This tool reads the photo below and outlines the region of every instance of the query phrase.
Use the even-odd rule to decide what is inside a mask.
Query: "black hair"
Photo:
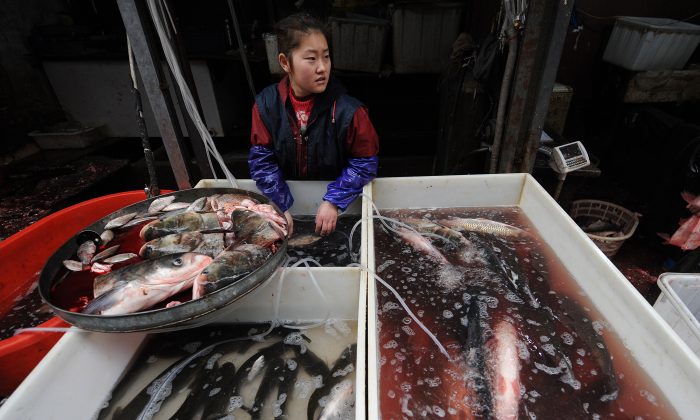
[[[297,13],[288,16],[279,21],[275,26],[275,31],[278,41],[278,48],[279,52],[284,54],[291,61],[291,51],[299,46],[301,42],[302,34],[307,35],[316,31],[322,33],[327,40],[329,39],[325,25],[317,18],[307,13]]]

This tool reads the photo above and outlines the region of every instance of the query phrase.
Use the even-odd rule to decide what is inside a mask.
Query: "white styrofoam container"
[[[662,292],[653,306],[656,311],[673,329],[686,344],[700,357],[700,274],[672,273],[665,273],[660,275],[657,283]]]
[[[603,60],[630,70],[638,71],[655,70],[667,70],[682,69],[700,42],[700,26],[671,19],[639,17],[618,17],[603,55]]]
[[[601,315],[616,333],[639,366],[652,379],[681,418],[698,418],[697,397],[700,393],[700,360],[691,350],[668,326],[664,321],[546,191],[528,174],[499,174],[495,175],[478,175],[376,179],[372,183],[371,197],[379,209],[400,208],[433,208],[518,206],[538,231],[540,236],[556,253],[558,258]],[[375,297],[378,287],[375,281],[369,281],[368,288],[367,358],[368,362],[368,418],[379,418],[379,351],[377,339],[377,302]],[[367,223],[369,268],[375,268],[373,241],[374,230],[372,223]]]
[[[22,383],[0,409],[0,419],[63,419],[92,418],[129,368],[148,337],[148,333],[109,334],[83,331],[75,328],[66,333]],[[312,267],[311,270],[329,304],[324,305],[310,279],[309,271],[302,268],[288,269],[281,294],[279,318],[305,322],[320,321],[326,318],[357,321],[357,366],[366,366],[366,308],[367,274],[359,269],[350,267],[326,268]],[[282,272],[278,269],[269,280],[255,291],[221,311],[215,323],[238,323],[271,321],[274,317],[273,305]],[[313,214],[322,200],[327,182],[305,181],[288,182],[296,204],[289,210],[294,214]],[[355,381],[356,419],[366,418],[366,369],[357,368]],[[196,187],[231,187],[226,181],[201,180]],[[357,215],[365,209],[358,199],[345,212]],[[257,191],[252,180],[238,180],[239,188]],[[362,265],[366,264],[366,245],[363,239],[360,252]],[[365,239],[366,223],[362,223],[362,232]]]

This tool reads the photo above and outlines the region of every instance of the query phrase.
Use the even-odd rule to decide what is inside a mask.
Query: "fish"
[[[280,358],[287,349],[287,348],[281,340],[269,346],[264,348],[245,361],[238,369],[236,373],[226,383],[222,385],[222,391],[210,398],[203,411],[202,419],[207,420],[221,419],[233,412],[236,409],[242,407],[242,400],[237,405],[235,397],[240,396],[240,391],[243,384],[255,378],[261,369],[253,369],[263,365],[266,361]]]
[[[292,236],[288,241],[288,246],[291,248],[303,248],[311,245],[317,242],[324,237],[314,234],[298,234]]]
[[[97,248],[96,244],[93,241],[89,240],[82,243],[79,247],[77,251],[77,256],[80,261],[85,265],[90,264],[91,260],[95,253]]]
[[[560,296],[561,308],[561,315],[556,318],[563,325],[558,325],[559,335],[563,332],[568,332],[578,341],[576,347],[584,349],[587,357],[581,359],[584,363],[573,365],[574,375],[581,382],[583,390],[587,388],[587,394],[598,399],[604,398],[609,401],[616,399],[619,392],[619,388],[611,354],[601,335],[593,328],[588,315],[584,312],[580,305],[568,296]],[[592,370],[597,371],[596,375],[589,374]],[[582,356],[577,354],[577,358]]]
[[[472,242],[478,246],[491,269],[494,273],[499,274],[499,272],[505,286],[518,296],[523,302],[527,302],[531,307],[538,309],[541,305],[539,295],[534,293],[530,286],[528,276],[522,272],[522,264],[508,252],[500,251],[496,251],[502,249],[493,243],[493,237],[486,237],[472,234]]]
[[[187,232],[220,229],[221,227],[219,220],[215,213],[205,213],[185,212],[180,214],[160,220],[155,220],[145,225],[141,230],[139,234],[143,240],[148,241],[171,234]]]
[[[276,224],[281,227],[285,227],[287,223],[286,219],[281,215],[277,212],[273,206],[269,204],[255,204],[248,207],[248,209],[254,211],[259,214],[265,217]]]
[[[237,208],[231,212],[231,227],[236,236],[237,241],[242,241],[264,247],[269,247],[286,236],[286,232],[280,231],[276,225],[257,213],[250,210]]]
[[[487,376],[484,370],[486,363],[486,356],[483,350],[490,320],[487,312],[483,310],[486,306],[485,302],[475,299],[469,303],[469,307],[467,311],[467,317],[468,321],[466,335],[465,356],[467,365],[471,371],[468,377],[468,387],[472,392],[469,405],[473,407],[474,415],[476,417],[490,418],[492,411],[492,390],[489,385]]]
[[[187,207],[186,211],[191,212],[203,212],[207,203],[207,201],[208,197],[200,197],[193,202]]]
[[[420,234],[400,226],[396,231],[399,237],[416,250],[426,255],[437,263],[444,264],[448,264],[448,261],[444,255],[432,244],[430,240]]]
[[[419,233],[428,235],[432,237],[437,237],[455,246],[469,246],[470,242],[460,233],[452,229],[430,221],[426,219],[418,218],[405,218],[400,220],[401,222],[411,227]]]
[[[608,231],[621,231],[621,227],[614,223],[598,219],[591,223],[580,227],[584,232],[591,233],[601,232]],[[597,234],[600,236],[604,236],[605,235]]]
[[[68,270],[77,272],[78,271],[82,271],[83,269],[83,263],[79,261],[71,260],[64,260],[62,263]]]
[[[92,263],[96,262],[112,256],[117,252],[118,248],[119,250],[120,245],[115,245],[113,246],[108,248],[104,250],[93,256],[89,263]]]
[[[123,254],[118,254],[110,257],[103,260],[103,262],[112,264],[129,260],[130,259],[137,257],[137,255],[133,253],[121,253]]]
[[[280,382],[280,377],[283,377],[283,373],[286,367],[286,363],[284,358],[278,358],[267,363],[262,380],[255,395],[253,406],[252,406],[249,411],[252,420],[260,419],[267,400],[273,390],[278,389]]]
[[[506,321],[501,321],[493,328],[493,336],[486,345],[489,351],[490,378],[492,393],[493,417],[499,419],[518,419],[521,386],[520,377],[520,360],[517,345],[517,332],[512,324]]]
[[[102,264],[98,262],[94,262],[96,263],[93,263],[89,271],[100,274],[105,274],[111,271],[112,265],[110,264]]]
[[[121,229],[126,229],[148,222],[158,219],[158,216],[144,216],[142,217],[136,217],[122,226],[121,225]]]
[[[234,377],[236,370],[235,365],[229,361],[219,366],[218,362],[204,375],[199,375],[192,385],[188,396],[178,410],[171,418],[174,420],[188,420],[196,418],[196,413],[203,408],[206,401],[211,395],[215,395],[222,391],[222,387],[228,379]]]
[[[342,419],[355,418],[355,388],[353,380],[345,379],[332,388],[326,400],[323,401],[323,407],[318,420]]]
[[[173,202],[163,208],[161,211],[164,212],[177,211],[175,210],[188,209],[191,204],[192,203],[184,202]]]
[[[269,259],[272,254],[271,250],[254,244],[242,244],[222,252],[198,275],[194,281],[193,292],[193,299],[206,295],[236,282],[254,271],[261,266]]]
[[[175,200],[175,195],[160,197],[156,199],[151,202],[147,211],[149,213],[154,213],[159,212],[169,205]]]
[[[125,224],[134,218],[137,214],[137,212],[133,212],[115,218],[111,220],[105,225],[104,230],[110,230],[122,227]]]
[[[209,197],[209,205],[214,212],[221,211],[228,214],[237,208],[242,207],[246,208],[259,203],[258,201],[244,194],[222,194]]]
[[[139,255],[144,258],[149,259],[156,258],[164,255],[181,252],[194,252],[204,254],[214,258],[233,242],[232,238],[227,238],[227,234],[223,233],[203,233],[199,231],[172,234],[160,237],[147,242],[139,249]]]
[[[278,387],[277,398],[273,403],[272,412],[273,417],[278,418],[276,417],[284,418],[289,416],[285,412],[286,403],[291,397],[299,371],[293,359],[285,359],[285,366],[280,379],[280,383]]]
[[[104,246],[111,241],[114,237],[114,232],[111,230],[105,230],[100,236],[102,243],[103,247]]]
[[[345,416],[339,415],[340,411],[347,408],[346,405],[350,396],[352,396],[352,406],[354,410],[354,386],[353,381],[349,381],[349,391],[347,382],[347,375],[355,371],[356,351],[356,344],[351,344],[345,348],[328,373],[323,380],[323,386],[315,390],[310,397],[307,409],[307,419],[313,420],[319,408],[321,408],[320,418],[328,417],[335,418],[348,418]]]
[[[189,253],[178,253],[136,263],[95,278],[93,287],[95,299],[89,302],[82,312],[86,314],[114,315],[131,313],[152,307],[179,292],[191,287],[196,276],[207,266],[212,262],[212,258],[203,254]]]
[[[531,234],[525,230],[508,224],[482,218],[450,218],[438,220],[439,224],[453,229],[458,231],[475,232],[491,235],[502,238],[519,239],[530,238]]]
[[[176,360],[159,374],[154,380],[149,383],[125,406],[116,410],[111,418],[115,420],[127,420],[151,418],[157,412],[164,401],[173,396],[173,394],[163,395],[160,402],[154,410],[148,407],[152,402],[154,389],[164,386],[162,384],[167,381],[168,386],[172,389],[180,389],[186,386],[196,377],[204,373],[203,368],[207,361],[207,357],[200,357],[198,361],[190,360],[190,356]]]

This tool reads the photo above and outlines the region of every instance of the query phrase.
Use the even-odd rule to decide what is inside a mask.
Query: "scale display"
[[[574,142],[552,148],[551,154],[550,165],[556,172],[563,173],[567,173],[584,167],[590,165],[590,159],[583,145],[580,141]]]

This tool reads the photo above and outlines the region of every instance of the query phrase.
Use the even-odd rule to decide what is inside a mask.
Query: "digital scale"
[[[583,145],[580,141],[570,143],[553,147],[543,147],[541,148],[543,152],[549,155],[549,166],[556,172],[560,174],[565,174],[587,166],[590,164],[590,159]]]
[[[549,165],[554,171],[558,173],[558,182],[552,197],[558,200],[567,173],[577,170],[590,165],[590,159],[586,150],[580,141],[573,142],[553,147],[545,146],[540,146],[539,150],[549,157],[548,161]],[[543,144],[546,140],[544,131],[543,130]],[[550,136],[546,136],[551,143],[553,141]]]

